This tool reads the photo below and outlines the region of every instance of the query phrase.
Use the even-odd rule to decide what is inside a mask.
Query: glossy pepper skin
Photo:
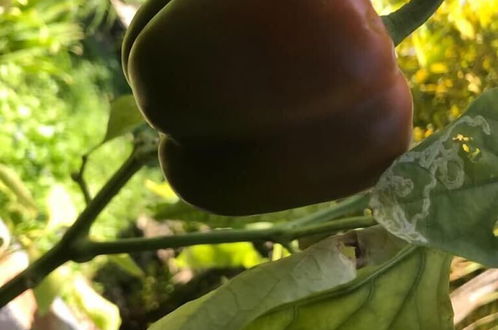
[[[281,210],[340,198],[372,186],[394,159],[407,150],[411,138],[412,118],[411,95],[405,79],[397,66],[392,42],[369,0],[151,0],[139,10],[127,33],[123,46],[124,70],[142,112],[150,124],[164,134],[159,150],[162,169],[171,185],[184,200],[205,210],[224,215],[247,215]]]

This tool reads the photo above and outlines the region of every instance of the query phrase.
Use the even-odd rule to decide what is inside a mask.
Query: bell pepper
[[[345,197],[372,186],[394,159],[407,150],[411,139],[412,123],[412,98],[406,80],[398,67],[393,44],[381,20],[368,0],[149,0],[138,12],[126,34],[123,46],[123,61],[124,71],[141,110],[147,121],[162,134],[159,152],[162,170],[172,187],[185,201],[210,212],[226,215],[246,215],[276,211]]]

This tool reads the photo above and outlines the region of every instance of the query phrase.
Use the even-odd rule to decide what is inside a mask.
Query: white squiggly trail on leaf
[[[429,241],[418,229],[420,222],[428,218],[431,205],[431,193],[438,184],[443,185],[448,190],[454,190],[463,186],[465,178],[464,159],[459,155],[460,143],[455,143],[455,137],[453,133],[457,127],[480,127],[486,135],[491,135],[491,129],[489,124],[483,116],[478,115],[474,117],[466,116],[461,117],[455,124],[429,146],[421,151],[411,151],[401,156],[382,176],[373,190],[370,205],[374,212],[375,219],[389,231],[393,234],[412,243],[424,244]],[[422,183],[419,179],[415,184],[409,176],[403,176],[395,174],[396,170],[402,163],[414,164],[426,170],[429,182],[423,187],[421,199],[414,195],[419,211],[412,215],[408,214],[401,199],[410,195]]]

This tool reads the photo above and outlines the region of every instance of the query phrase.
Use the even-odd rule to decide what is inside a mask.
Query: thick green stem
[[[411,0],[411,1],[396,11],[388,15],[382,17],[384,23],[395,45],[397,45],[407,37],[430,18],[440,6],[444,0]]]
[[[201,244],[213,244],[239,242],[247,241],[247,242],[270,241],[276,242],[283,241],[289,241],[300,237],[318,234],[331,234],[339,231],[372,226],[376,224],[375,220],[370,216],[359,217],[343,219],[327,223],[309,226],[291,228],[283,226],[276,226],[268,229],[254,230],[216,230],[208,232],[150,238],[136,238],[124,239],[112,242],[82,242],[82,250],[86,251],[87,255],[85,257],[89,259],[97,255],[126,253],[189,246]]]
[[[25,270],[3,285],[0,289],[0,308],[25,291],[35,287],[49,274],[68,260],[70,260],[63,246],[58,245],[45,254],[33,263]]]

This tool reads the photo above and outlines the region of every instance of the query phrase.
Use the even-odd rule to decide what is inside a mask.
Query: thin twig
[[[78,185],[83,195],[85,202],[87,206],[90,202],[92,198],[90,193],[86,182],[84,178],[84,174],[86,167],[88,159],[89,154],[88,153],[82,156],[82,162],[80,168],[78,172],[72,173],[71,177]]]

